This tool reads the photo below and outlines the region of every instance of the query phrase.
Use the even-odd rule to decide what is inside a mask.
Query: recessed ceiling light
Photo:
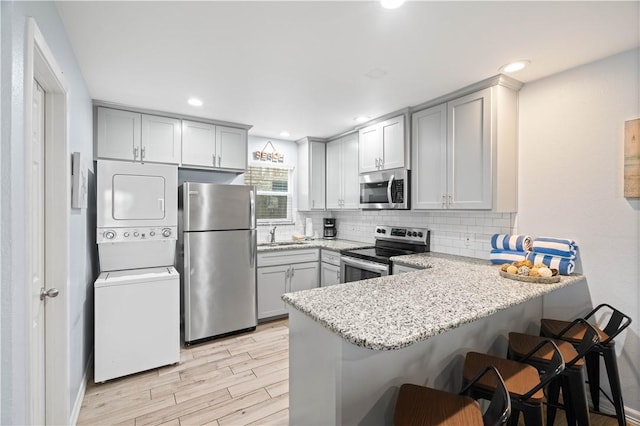
[[[380,3],[383,8],[388,9],[395,9],[401,6],[405,1],[406,0],[380,0]]]
[[[360,123],[362,123],[368,121],[369,121],[370,118],[367,116],[361,115],[359,116],[354,118],[354,120]]]
[[[188,100],[188,104],[192,106],[199,107],[203,105],[203,102],[200,100],[196,98],[189,98]]]
[[[519,71],[526,67],[526,66],[530,64],[531,61],[527,60],[519,60],[507,64],[503,66],[498,70],[501,72],[510,73]]]
[[[280,131],[280,136],[283,137],[289,137],[290,135],[291,134],[287,131],[282,131],[281,133]]]

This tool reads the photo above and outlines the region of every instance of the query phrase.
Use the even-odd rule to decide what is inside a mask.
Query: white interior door
[[[25,103],[24,166],[26,252],[25,273],[28,351],[28,376],[26,383],[29,407],[29,424],[68,424],[75,423],[70,416],[68,289],[69,285],[69,229],[71,180],[68,130],[67,85],[62,73],[35,22],[32,18],[27,18],[24,82]],[[53,286],[59,288],[62,296],[52,299],[58,292]]]
[[[32,255],[30,259],[32,263],[31,290],[32,305],[31,317],[33,352],[32,369],[31,374],[32,404],[34,416],[31,424],[45,424],[45,304],[40,299],[41,289],[46,287],[45,278],[45,211],[44,194],[45,190],[44,169],[45,103],[45,93],[40,84],[34,80],[32,111],[32,154],[30,167],[32,176],[31,207],[31,239]]]

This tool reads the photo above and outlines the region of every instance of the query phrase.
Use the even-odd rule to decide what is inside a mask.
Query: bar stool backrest
[[[494,366],[487,366],[479,371],[471,381],[461,390],[460,395],[464,394],[477,382],[486,374],[490,373],[496,376],[496,389],[494,393],[487,409],[483,415],[483,424],[486,426],[499,426],[505,424],[511,413],[511,403],[509,393],[502,377],[498,371]]]
[[[582,341],[577,345],[576,349],[577,355],[571,360],[566,362],[566,367],[568,368],[572,366],[579,360],[583,358],[587,352],[588,352],[596,345],[600,342],[599,334],[595,328],[589,323],[584,319],[580,318],[575,321],[583,324],[586,328]]]
[[[606,345],[621,332],[630,325],[631,321],[632,321],[630,317],[608,304],[601,304],[584,317],[588,319],[601,309],[606,307],[612,310],[611,316],[607,324],[603,330],[608,336],[604,341],[600,342],[602,345]]]
[[[519,398],[522,401],[528,401],[537,391],[545,386],[565,369],[565,363],[561,352],[555,343],[549,339],[545,339],[529,351],[521,361],[522,362],[529,359],[543,347],[547,345],[551,346],[553,350],[553,354],[551,359],[545,368],[544,372],[540,377],[539,383],[526,393]]]

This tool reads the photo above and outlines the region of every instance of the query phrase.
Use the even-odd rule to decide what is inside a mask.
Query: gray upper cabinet
[[[517,91],[499,84],[414,113],[412,117],[412,203],[413,209],[429,209],[490,210],[500,212],[513,212],[517,210]]]
[[[102,107],[98,107],[97,118],[97,158],[180,164],[180,153],[181,133],[180,120],[166,117],[138,113]]]
[[[181,124],[179,119],[150,115],[142,114],[141,119],[141,153],[140,157],[141,161],[147,161],[174,164],[180,164],[181,148]]]
[[[359,171],[360,173],[406,167],[406,158],[407,150],[405,134],[405,116],[401,115],[372,125],[359,130]]]
[[[353,133],[338,139],[327,143],[326,150],[326,205],[327,209],[355,209],[359,208],[358,154],[358,133]]]
[[[324,142],[315,141],[307,137],[297,142],[298,146],[298,160],[297,164],[298,168],[297,172],[298,178],[298,210],[304,211],[325,209],[325,164],[326,146]]]
[[[187,167],[224,169],[241,171],[246,170],[247,160],[247,130],[185,120],[182,120],[182,166]]]

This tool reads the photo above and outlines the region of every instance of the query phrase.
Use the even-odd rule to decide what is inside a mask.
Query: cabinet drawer
[[[332,265],[339,266],[340,264],[340,253],[334,251],[328,250],[323,249],[321,252],[321,258],[322,262],[328,263]]]
[[[319,249],[292,249],[290,250],[285,250],[274,252],[267,252],[259,253],[257,263],[259,267],[276,265],[297,263],[319,261]]]

